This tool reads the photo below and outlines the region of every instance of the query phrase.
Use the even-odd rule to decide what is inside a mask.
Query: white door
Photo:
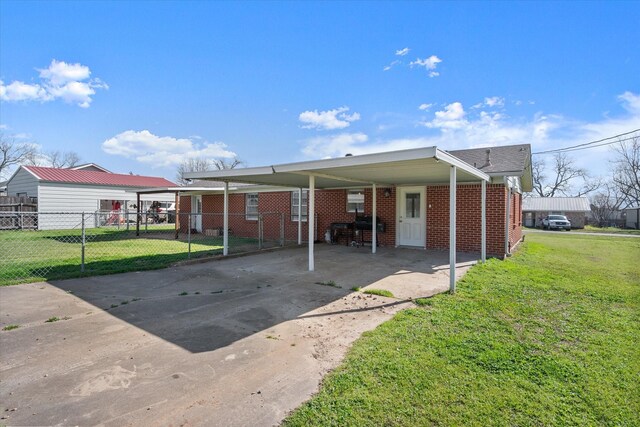
[[[192,214],[191,221],[191,228],[196,230],[198,232],[202,232],[202,195],[196,195],[191,198],[192,203],[191,210]]]
[[[411,246],[426,247],[426,214],[425,210],[426,204],[425,191],[425,187],[398,187],[398,222],[397,226],[398,234],[398,245],[403,246]]]

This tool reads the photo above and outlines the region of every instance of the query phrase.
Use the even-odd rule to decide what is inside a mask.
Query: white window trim
[[[303,200],[306,202],[302,204],[302,215],[301,222],[307,222],[308,216],[308,190],[302,190]],[[299,191],[291,191],[291,209],[290,216],[292,222],[298,222],[298,216],[293,212],[293,208],[300,205],[295,203],[294,196],[296,199]]]
[[[356,207],[352,208],[350,208],[350,204],[362,204],[362,210],[359,209],[357,210],[359,214],[363,214],[365,211],[365,204],[366,202],[365,197],[365,193],[364,189],[349,189],[351,190],[346,190],[347,194],[346,212],[349,213],[355,213],[356,211]],[[361,203],[355,202],[350,202],[349,199],[349,195],[352,193],[356,193],[354,192],[362,193],[362,201]]]
[[[249,221],[257,221],[259,215],[258,211],[259,201],[259,193],[246,193],[245,196],[245,219]],[[250,196],[255,196],[256,203],[255,206],[255,213],[251,212],[250,214],[249,209],[250,205],[249,202]]]

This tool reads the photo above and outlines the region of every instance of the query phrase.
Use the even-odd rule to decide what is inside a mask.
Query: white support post
[[[223,221],[223,257],[228,255],[228,201],[229,184],[225,181],[224,190]]]
[[[315,218],[315,176],[311,175],[309,177],[308,204],[309,209],[308,216],[308,255],[309,271],[314,271],[314,240]]]
[[[457,192],[456,169],[455,165],[450,167],[450,202],[449,206],[450,212],[450,237],[449,241],[450,251],[449,255],[450,267],[450,293],[455,293],[456,285],[456,276],[455,278],[456,270],[456,190]]]
[[[484,263],[486,262],[486,181],[482,179],[481,186],[482,184],[481,199],[481,262]]]
[[[377,241],[377,187],[375,183],[372,186],[372,253],[374,254],[376,253]]]
[[[299,188],[298,193],[298,199],[299,203],[298,212],[298,245],[302,245],[302,192],[302,188]]]

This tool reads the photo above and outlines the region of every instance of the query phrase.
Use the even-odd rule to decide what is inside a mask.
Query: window
[[[291,221],[298,222],[298,215],[300,211],[299,195],[299,191],[291,191]],[[301,221],[307,221],[307,211],[308,191],[303,189],[302,194],[302,203],[301,210],[302,216]]]
[[[27,193],[26,192],[22,192],[20,193],[16,193],[16,196],[19,197],[27,197]]]
[[[406,209],[405,213],[407,218],[420,218],[420,193],[406,193],[406,205],[405,209]]]
[[[347,212],[353,212],[364,213],[364,205],[365,199],[364,194],[364,190],[360,189],[355,190],[347,190]]]
[[[246,215],[246,220],[258,220],[258,193],[246,193],[246,201],[245,205],[246,209],[245,213]]]

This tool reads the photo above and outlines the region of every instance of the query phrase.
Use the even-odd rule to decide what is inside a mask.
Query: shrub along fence
[[[0,223],[13,226],[0,230],[0,285],[69,278],[166,267],[176,262],[193,258],[223,255],[223,215],[219,213],[187,213],[158,215],[148,212],[138,214],[134,212],[97,211],[88,213],[18,212],[0,212]],[[250,252],[297,243],[285,240],[285,223],[283,213],[259,213],[248,221],[245,214],[229,214],[229,253]]]

